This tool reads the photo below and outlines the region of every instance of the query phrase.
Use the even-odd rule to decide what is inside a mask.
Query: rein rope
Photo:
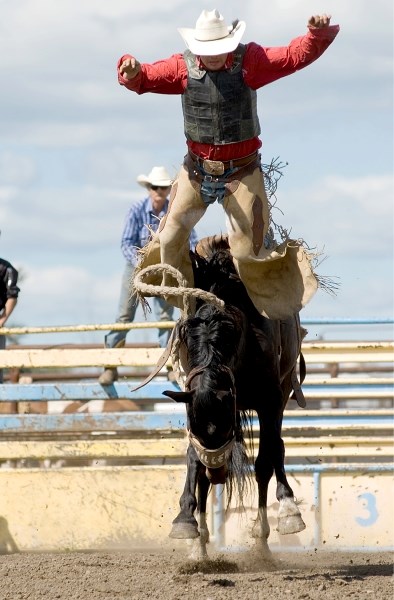
[[[201,365],[201,366],[193,368],[189,373],[186,379],[185,384],[185,388],[190,391],[191,387],[190,386],[192,380],[198,375],[205,371],[208,365]],[[231,383],[231,390],[235,399],[236,392],[235,383],[235,379],[232,371],[227,365],[221,365],[220,370],[226,373],[230,377]]]
[[[143,297],[148,296],[157,296],[165,298],[167,296],[183,297],[183,315],[180,320],[182,320],[192,315],[193,311],[193,306],[192,299],[200,299],[213,305],[220,310],[224,310],[225,303],[214,294],[198,288],[193,288],[187,287],[187,283],[181,272],[170,265],[166,264],[152,265],[140,270],[135,274],[133,285],[138,295]],[[179,351],[180,345],[179,335],[171,335],[166,348],[163,354],[160,358],[155,368],[145,381],[137,389],[150,381],[159,371],[163,365],[163,359],[166,362],[170,355],[172,360],[174,373],[179,386],[184,389],[185,385],[185,381],[181,371]],[[172,275],[178,283],[178,287],[170,286],[149,284],[145,281],[149,276],[161,273],[166,273]],[[177,324],[173,334],[179,325]]]
[[[164,297],[169,296],[183,297],[184,313],[189,316],[192,312],[190,301],[191,298],[198,298],[213,305],[222,310],[224,309],[225,303],[214,294],[198,288],[191,288],[186,286],[186,281],[180,271],[167,264],[162,264],[158,265],[152,265],[140,270],[135,276],[134,281],[134,287],[142,296],[151,295]],[[144,280],[147,276],[161,273],[171,274],[179,283],[177,287],[161,285],[155,285],[147,283]]]

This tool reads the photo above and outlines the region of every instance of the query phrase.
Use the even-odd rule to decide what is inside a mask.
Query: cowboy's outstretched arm
[[[187,68],[184,60],[182,54],[175,54],[166,59],[159,60],[151,64],[145,63],[141,63],[133,56],[129,54],[124,54],[118,61],[117,65],[118,83],[129,90],[141,94],[148,92],[152,92],[160,94],[181,94],[186,86],[187,80]]]
[[[329,27],[331,18],[331,15],[324,14],[322,15],[312,15],[308,21],[308,27],[312,28],[321,29],[327,27]]]

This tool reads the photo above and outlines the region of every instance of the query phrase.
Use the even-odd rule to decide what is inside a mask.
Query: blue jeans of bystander
[[[128,323],[134,320],[138,304],[135,297],[131,296],[131,283],[134,272],[134,267],[130,263],[126,263],[122,279],[120,296],[118,310],[118,314],[116,320],[117,323]],[[153,309],[156,321],[169,321],[173,319],[174,307],[165,301],[163,298],[155,297],[153,300]],[[120,347],[124,345],[128,330],[124,330],[120,331],[112,330],[105,337],[105,346],[109,348]],[[158,337],[160,347],[166,347],[171,331],[168,329],[158,329]]]

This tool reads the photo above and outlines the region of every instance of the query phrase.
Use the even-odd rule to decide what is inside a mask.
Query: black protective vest
[[[246,47],[240,44],[234,52],[234,59],[231,69],[219,71],[206,71],[198,69],[195,55],[188,50],[183,54],[188,70],[188,80],[186,89],[182,96],[182,105],[184,117],[184,130],[187,139],[197,142],[218,145],[243,141],[256,137],[260,134],[260,126],[257,114],[257,92],[246,86],[243,80],[242,69],[242,62]]]

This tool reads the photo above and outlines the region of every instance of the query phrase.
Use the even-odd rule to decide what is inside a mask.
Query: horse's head
[[[202,366],[191,370],[187,378],[184,392],[168,391],[162,392],[167,396],[178,402],[185,402],[188,418],[188,430],[189,440],[200,461],[206,468],[206,474],[212,484],[224,483],[228,472],[227,464],[230,458],[235,440],[236,428],[236,402],[234,378],[231,370],[227,366],[222,366],[213,379],[209,367]]]
[[[212,483],[224,482],[227,474],[227,464],[232,452],[236,430],[236,389],[234,375],[239,354],[242,348],[243,328],[243,320],[240,311],[232,307],[223,311],[205,303],[197,312],[195,316],[186,320],[179,329],[180,342],[186,350],[187,362],[185,369],[187,376],[184,392],[165,391],[164,394],[176,401],[185,403],[188,417],[189,440],[200,460],[207,467],[207,474]]]

